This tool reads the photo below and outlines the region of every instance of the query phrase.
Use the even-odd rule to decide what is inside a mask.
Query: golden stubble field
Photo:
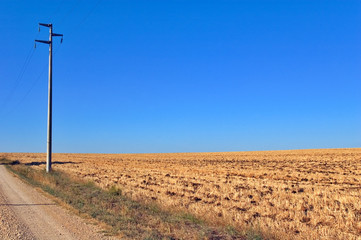
[[[128,196],[143,201],[156,201],[166,207],[189,211],[211,222],[218,224],[231,224],[241,230],[250,225],[275,235],[282,239],[361,239],[361,148],[356,149],[334,149],[248,152],[198,153],[146,154],[54,154],[54,169],[59,169],[76,176],[93,181],[105,188],[118,184]],[[0,156],[13,160],[19,160],[23,163],[32,163],[33,167],[46,167],[37,163],[45,161],[45,154],[31,153],[1,153]]]

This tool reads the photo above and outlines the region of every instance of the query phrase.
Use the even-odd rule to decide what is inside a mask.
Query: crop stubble
[[[113,185],[119,185],[128,196],[143,201],[156,201],[169,208],[186,209],[210,222],[231,224],[240,229],[251,225],[281,238],[312,239],[361,239],[361,148],[357,149],[336,149],[247,152],[143,154],[54,154],[53,159],[65,164],[53,164],[54,168],[62,170],[79,177],[94,181],[102,187],[107,188]],[[45,154],[31,153],[3,153],[2,156],[12,160],[19,160],[23,163],[34,163],[34,167],[45,167],[37,164],[45,160]]]

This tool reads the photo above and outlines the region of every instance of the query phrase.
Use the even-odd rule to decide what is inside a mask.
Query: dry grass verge
[[[7,168],[30,184],[40,188],[46,192],[54,196],[74,208],[81,214],[86,214],[110,226],[109,234],[119,235],[123,238],[136,239],[262,239],[261,235],[256,231],[249,230],[243,235],[234,228],[230,226],[220,227],[209,226],[203,221],[191,214],[184,212],[172,212],[162,209],[157,203],[143,203],[132,200],[122,194],[122,190],[116,186],[112,186],[106,190],[101,188],[90,181],[85,181],[71,176],[61,171],[54,171],[48,174],[43,170],[35,169],[18,161],[10,161],[3,158],[0,163],[7,166]]]

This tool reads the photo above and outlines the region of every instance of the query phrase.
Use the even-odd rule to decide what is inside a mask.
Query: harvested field
[[[104,188],[118,184],[128,196],[143,201],[156,201],[167,207],[179,209],[186,209],[212,223],[221,224],[231,224],[239,229],[252,225],[281,239],[361,239],[361,148],[356,149],[341,149],[241,152],[207,153],[138,154],[53,154],[54,168],[95,182]],[[44,168],[45,154],[29,153],[1,153],[0,156],[30,164],[37,168]]]

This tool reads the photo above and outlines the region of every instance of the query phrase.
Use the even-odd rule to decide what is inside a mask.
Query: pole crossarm
[[[61,44],[63,41],[63,34],[52,33],[52,37],[61,37]]]
[[[61,44],[63,41],[63,34],[54,33],[50,33],[49,41],[39,40],[35,40],[35,42],[38,42],[47,44],[51,44],[52,42],[52,37],[61,37]],[[49,27],[51,30],[52,32],[52,25],[51,23],[47,24],[49,23],[39,23],[39,32],[40,30],[40,26]]]
[[[51,42],[52,41],[40,40],[35,40],[35,42],[45,43],[46,44],[50,44]]]
[[[51,27],[52,27],[52,26],[51,22],[50,24],[43,23],[39,23],[40,26]]]

